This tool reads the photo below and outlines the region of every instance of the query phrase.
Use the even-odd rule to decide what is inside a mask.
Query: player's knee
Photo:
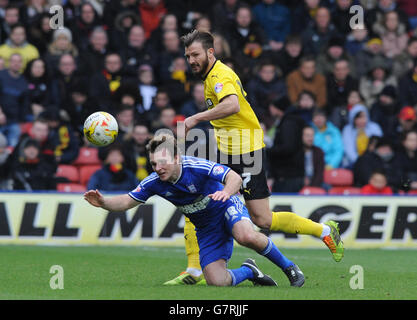
[[[253,231],[250,232],[240,233],[236,235],[235,236],[235,240],[241,245],[247,247],[252,247],[253,245],[256,241],[256,233]]]
[[[205,275],[205,279],[207,283],[207,285],[214,286],[227,286],[228,284],[225,276],[219,274],[215,275],[216,274],[212,274],[208,275]]]

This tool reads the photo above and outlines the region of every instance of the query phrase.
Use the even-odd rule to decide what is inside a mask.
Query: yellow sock
[[[282,231],[288,233],[296,233],[308,235],[312,235],[316,237],[320,237],[323,230],[323,226],[319,223],[318,223],[306,218],[298,216],[298,215],[292,212],[272,212],[272,221],[270,229],[272,231]]]
[[[188,260],[188,264],[187,267],[196,269],[201,270],[200,262],[199,257],[199,248],[197,239],[196,234],[195,227],[188,218],[185,218],[184,234],[185,242],[185,247]]]

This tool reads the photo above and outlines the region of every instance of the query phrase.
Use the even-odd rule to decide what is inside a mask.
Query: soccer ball
[[[118,134],[118,124],[115,118],[110,114],[106,112],[100,111],[92,114],[85,120],[84,125],[83,131],[86,138],[89,142],[97,146],[106,146],[112,143],[116,138]]]

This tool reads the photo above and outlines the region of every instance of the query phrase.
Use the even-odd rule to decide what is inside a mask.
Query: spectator
[[[320,108],[324,108],[327,103],[327,97],[326,80],[324,76],[316,72],[316,63],[313,57],[306,56],[301,59],[299,68],[288,75],[286,79],[286,83],[288,92],[288,96],[292,104],[295,104],[297,100],[299,95],[303,90],[307,90],[311,92],[316,96],[317,106]]]
[[[10,172],[10,163],[7,161],[10,154],[10,152],[8,148],[7,147],[8,143],[6,138],[1,132],[0,135],[0,189],[1,191],[6,190],[11,190],[10,179],[9,180]]]
[[[20,72],[23,72],[28,62],[39,57],[39,53],[36,47],[26,41],[26,32],[24,26],[20,24],[16,24],[11,27],[10,35],[6,42],[0,46],[0,55],[5,61],[6,68],[9,66],[9,60],[11,56],[16,53],[20,54],[22,58],[22,64]]]
[[[24,76],[28,84],[28,97],[31,111],[30,113],[33,117],[32,119],[36,118],[40,113],[44,111],[48,108],[58,108],[57,102],[58,98],[53,96],[52,91],[52,87],[45,63],[43,59],[38,58],[31,61],[26,68]]]
[[[397,0],[397,4],[400,9],[402,10],[407,14],[409,23],[411,28],[413,29],[417,27],[417,7],[415,6],[415,2],[412,0]]]
[[[374,151],[368,151],[358,158],[358,159],[354,166],[354,177],[355,185],[361,187],[367,184],[373,172],[377,169],[384,170],[387,176],[388,184],[393,190],[395,192],[402,187],[403,170],[404,170],[401,166],[401,160],[397,153],[393,149],[390,142],[385,138],[381,138],[378,142]]]
[[[272,192],[299,192],[304,184],[304,154],[302,142],[302,129],[304,126],[304,121],[297,115],[295,109],[285,96],[271,103],[269,107],[271,115],[275,120],[273,139],[273,146],[267,150],[267,159],[270,166],[269,177],[273,179]]]
[[[142,25],[145,31],[145,35],[146,39],[150,38],[151,34],[159,25],[160,21],[167,11],[164,4],[162,0],[141,0],[139,6],[140,14],[142,21]]]
[[[391,137],[393,137],[391,141],[394,147],[398,147],[401,143],[400,137],[408,132],[413,130],[417,130],[417,119],[416,112],[414,108],[410,106],[405,106],[399,112],[397,117],[397,121],[395,124],[395,130]]]
[[[183,116],[188,117],[199,112],[206,110],[207,106],[206,108],[204,93],[204,86],[202,82],[196,82],[192,87],[192,99],[189,100],[183,104],[180,110],[180,114],[185,115]]]
[[[134,127],[132,133],[129,138],[123,144],[124,150],[126,150],[125,154],[127,155],[126,162],[126,167],[133,172],[135,172],[136,178],[140,181],[147,177],[153,170],[149,160],[147,151],[146,146],[150,138],[149,128],[143,123],[139,122]]]
[[[278,66],[281,71],[284,78],[286,78],[288,75],[290,73],[298,68],[303,52],[302,42],[299,35],[292,34],[287,37],[284,45],[283,49],[277,52],[266,52],[265,56],[270,57],[274,64]]]
[[[314,145],[320,148],[324,153],[324,160],[326,169],[332,169],[339,168],[342,162],[343,157],[344,153],[344,147],[342,138],[340,130],[329,121],[327,121],[327,116],[324,110],[317,109],[314,113],[313,116],[312,126],[315,132],[314,137]]]
[[[59,114],[57,110],[47,110],[49,111],[42,112],[39,116],[39,118],[47,122],[49,131],[48,138],[54,148],[54,154],[56,163],[61,164],[70,164],[77,158],[79,151],[79,142],[78,137],[74,134],[73,130],[70,125],[64,123],[60,118]]]
[[[249,80],[247,87],[248,99],[258,118],[262,122],[269,123],[270,115],[269,117],[268,106],[269,102],[282,96],[286,95],[286,84],[280,76],[280,72],[271,61],[266,60],[261,62],[260,63],[256,76]]]
[[[138,0],[110,0],[105,4],[103,12],[103,23],[110,29],[112,29],[114,25],[114,17],[118,16],[119,13],[123,12],[128,11],[140,16]]]
[[[167,90],[170,97],[171,102],[176,111],[180,108],[183,103],[188,99],[190,90],[191,83],[190,81],[191,75],[188,71],[187,62],[183,56],[179,56],[174,58],[170,67],[169,68],[170,74],[170,78],[165,81],[164,86],[165,90]]]
[[[158,66],[159,67],[158,72],[158,80],[164,84],[171,80],[171,76],[170,67],[172,66],[174,59],[178,57],[183,56],[184,50],[181,45],[179,36],[177,31],[166,31],[163,36],[163,40],[164,50],[160,52]]]
[[[394,76],[390,74],[390,70],[385,63],[384,60],[377,57],[371,61],[369,68],[368,74],[360,78],[359,83],[359,90],[361,94],[365,100],[365,105],[369,108],[376,100],[381,91],[388,85],[393,85],[391,86],[397,87],[397,80]]]
[[[158,54],[156,50],[148,43],[146,43],[145,33],[143,27],[139,25],[135,25],[130,28],[126,45],[121,49],[121,55],[124,62],[125,60],[126,72],[131,76],[136,76],[139,66],[145,64],[149,64],[152,68],[156,69],[158,62]]]
[[[118,123],[119,131],[117,139],[119,140],[123,140],[127,138],[131,133],[133,129],[134,123],[134,109],[132,106],[126,105],[122,105],[117,109],[116,114],[116,119]]]
[[[324,158],[324,154],[322,150],[318,147],[313,144],[314,140],[315,133],[313,127],[307,126],[303,128],[302,138],[304,153],[304,169],[305,173],[304,180],[304,186],[323,187],[325,165]]]
[[[373,26],[373,31],[381,38],[384,55],[390,59],[394,58],[402,52],[407,46],[408,38],[406,27],[403,23],[400,23],[398,13],[395,11],[389,11],[384,14],[384,17],[381,23],[375,23]]]
[[[50,17],[49,13],[42,13],[38,18],[30,27],[28,31],[28,42],[34,45],[38,49],[40,57],[44,57],[47,51],[49,45],[52,41],[54,31],[50,25]]]
[[[12,27],[20,22],[20,15],[18,6],[17,6],[10,4],[5,9],[4,16],[2,20],[1,18],[0,33],[0,43],[4,43],[9,37],[11,32]]]
[[[58,69],[56,74],[53,79],[52,84],[52,89],[55,96],[58,100],[58,105],[60,109],[64,103],[71,100],[71,91],[73,86],[80,81],[83,77],[79,75],[74,57],[69,54],[63,54],[60,58],[58,64]]]
[[[339,33],[343,35],[343,37],[346,37],[347,35],[351,30],[350,25],[350,21],[352,17],[351,12],[350,14],[350,9],[353,4],[353,0],[336,0],[335,7],[332,11],[331,16],[333,22],[335,26]]]
[[[214,40],[214,46],[216,58],[222,61],[231,57],[231,50],[230,46],[228,42],[224,36],[218,33],[214,33],[216,34],[213,34]]]
[[[401,136],[401,145],[399,149],[398,154],[401,160],[401,166],[404,170],[404,176],[403,180],[404,184],[403,187],[405,187],[409,190],[417,190],[417,130],[410,130],[412,131],[404,132]]]
[[[211,10],[211,14],[213,26],[213,30],[216,32],[222,32],[232,25],[235,19],[237,9],[240,7],[241,3],[239,0],[221,0],[214,4]]]
[[[257,22],[263,29],[266,36],[266,41],[270,49],[276,51],[280,50],[283,47],[285,39],[291,30],[291,21],[290,10],[285,6],[276,2],[275,0],[264,0],[258,4],[253,7],[254,18]]]
[[[88,190],[93,190],[98,189],[101,191],[118,191],[116,192],[133,190],[138,185],[138,180],[133,172],[126,168],[125,159],[121,145],[113,144],[107,148],[103,167],[93,174],[88,182],[87,187]]]
[[[330,10],[324,7],[317,8],[316,14],[314,18],[314,25],[311,27],[304,30],[302,34],[303,42],[303,47],[306,54],[318,55],[327,45],[329,40],[334,37],[338,36],[338,32],[334,25],[331,22]]]
[[[129,11],[123,11],[116,16],[113,28],[109,30],[109,34],[111,47],[118,51],[122,48],[126,46],[127,41],[130,30],[134,25],[140,24],[140,16],[139,16],[133,12]]]
[[[355,62],[357,75],[358,80],[359,78],[365,75],[369,72],[369,67],[376,58],[382,61],[382,62],[385,67],[390,69],[392,66],[392,62],[387,58],[383,55],[382,40],[376,37],[372,37],[366,44],[363,50],[358,51],[355,58]]]
[[[84,2],[81,6],[80,16],[75,19],[72,23],[70,28],[74,37],[74,43],[79,50],[84,50],[88,47],[89,41],[89,37],[94,28],[100,25],[100,20],[97,13],[94,8],[92,4],[88,2]]]
[[[377,101],[371,106],[370,113],[370,119],[375,122],[379,124],[383,131],[383,135],[390,138],[392,142],[394,141],[396,134],[397,134],[395,128],[398,125],[397,116],[400,110],[398,103],[397,92],[396,88],[388,84],[381,92],[378,96]]]
[[[347,113],[348,95],[351,91],[358,90],[358,82],[351,74],[348,60],[340,59],[334,63],[332,73],[328,75],[326,80],[327,88],[327,98],[328,104],[326,110],[330,117],[329,116],[330,121],[338,127],[342,127],[344,123],[344,119]]]
[[[83,2],[82,0],[68,0],[63,7],[64,11],[64,21],[65,25],[70,25],[74,24],[76,20],[80,18],[81,14],[81,9]]]
[[[109,109],[113,107],[112,103],[113,103],[112,99],[114,94],[118,90],[122,83],[129,81],[129,77],[125,74],[122,68],[122,61],[120,56],[118,53],[110,52],[105,56],[105,65],[103,70],[93,75],[90,80],[90,88],[89,92],[90,96],[98,102],[100,108]]]
[[[48,46],[48,50],[46,56],[45,54],[45,59],[50,69],[55,73],[58,68],[59,61],[63,54],[69,54],[73,57],[77,59],[79,51],[72,42],[72,35],[71,31],[67,28],[62,29],[58,29],[54,31],[53,35],[53,39],[52,43]]]
[[[309,28],[313,27],[315,19],[318,9],[320,6],[320,0],[305,0],[303,1],[296,1],[298,2],[296,6],[292,11],[291,20],[291,31],[294,33],[301,33]]]
[[[33,121],[32,125],[27,132],[23,133],[20,137],[18,143],[14,149],[10,157],[10,161],[13,163],[17,163],[23,147],[28,140],[35,140],[39,143],[40,149],[41,157],[47,161],[55,171],[57,167],[56,160],[54,154],[54,146],[52,141],[49,136],[49,128],[47,123],[44,119],[38,118]]]
[[[381,24],[384,19],[384,14],[391,11],[395,11],[398,15],[400,22],[406,26],[407,33],[410,29],[407,15],[402,9],[397,6],[396,0],[378,0],[377,5],[372,9],[368,11],[365,17],[365,21],[369,29],[372,30],[375,24]]]
[[[375,170],[374,170],[369,179],[368,184],[364,185],[360,190],[360,194],[365,195],[392,195],[393,193],[392,189],[387,184],[387,178],[384,171],[385,170],[377,169]]]
[[[368,109],[363,105],[357,104],[349,112],[349,122],[343,129],[342,136],[345,152],[343,163],[344,168],[352,168],[358,157],[364,154],[367,148],[370,137],[375,136],[382,136],[383,134],[382,130],[378,124],[369,120]]]
[[[142,99],[142,106],[143,110],[138,110],[141,115],[147,113],[150,109],[152,105],[153,100],[156,95],[158,89],[155,83],[155,79],[153,69],[151,65],[144,64],[139,67],[138,73],[139,81],[138,85],[139,93]]]
[[[398,84],[399,92],[399,101],[401,106],[417,106],[417,59],[415,59],[413,65],[412,69],[399,79],[399,86]]]
[[[154,122],[158,120],[156,119],[159,119],[161,111],[166,108],[168,107],[172,107],[171,104],[169,96],[167,91],[160,87],[156,93],[153,103],[149,111],[146,116],[146,121],[152,124]],[[151,130],[154,132],[155,127],[151,126]]]
[[[87,47],[80,55],[80,70],[83,74],[87,75],[91,75],[99,72],[104,69],[104,64],[105,58],[108,53],[108,38],[107,33],[105,29],[101,27],[96,27],[92,32],[89,39],[89,43]]]
[[[233,52],[235,52],[242,61],[250,61],[257,58],[261,55],[263,46],[266,42],[265,34],[260,26],[253,20],[251,8],[245,5],[241,5],[237,10],[234,22],[230,28],[227,37],[229,43]]]
[[[48,12],[49,10],[49,6],[46,0],[28,0],[25,5],[21,9],[21,13],[18,15],[21,16],[22,21],[24,21],[27,27],[29,27],[44,13]]]
[[[393,63],[392,72],[395,77],[399,79],[412,69],[413,67],[414,60],[417,59],[417,37],[411,37],[408,41],[407,48],[394,58]]]
[[[309,91],[305,90],[300,93],[295,106],[297,111],[297,114],[306,122],[304,123],[310,124],[312,121],[313,113],[315,109],[318,109],[316,105],[316,99],[313,93]]]
[[[174,31],[178,33],[182,32],[181,31],[178,26],[178,22],[177,18],[174,14],[170,13],[168,13],[162,17],[160,22],[158,26],[152,33],[150,38],[148,42],[150,43],[153,48],[157,51],[160,51],[164,49],[163,46],[163,37],[165,32],[168,31]]]
[[[18,150],[18,154],[17,161],[11,164],[11,174],[13,181],[13,190],[20,190],[31,191],[38,190],[56,190],[56,181],[53,177],[56,171],[56,166],[55,166],[42,156],[41,149],[39,142],[33,139],[28,139],[22,144]]]
[[[369,40],[369,34],[368,30],[365,25],[362,25],[358,28],[354,29],[347,35],[346,39],[345,48],[347,52],[348,53],[352,56],[355,57],[359,52],[363,51],[366,46],[366,45]]]
[[[335,62],[342,59],[347,61],[349,65],[350,74],[355,76],[355,63],[353,58],[345,51],[344,46],[344,39],[340,37],[330,38],[327,44],[326,49],[322,53],[318,55],[316,62],[316,66],[317,72],[327,76],[333,72]]]
[[[212,26],[211,21],[209,17],[205,15],[202,15],[202,16],[194,20],[193,25],[193,29],[199,30],[200,31],[204,31],[211,32],[212,30]]]
[[[166,106],[168,107],[163,108],[160,112],[159,118],[153,121],[152,124],[153,131],[156,132],[161,129],[167,129],[171,131],[172,132],[176,132],[173,130],[176,130],[175,125],[176,125],[175,121],[176,113],[174,108],[172,107]]]
[[[1,130],[7,137],[9,145],[15,147],[18,141],[20,133],[19,123],[28,120],[27,116],[29,113],[28,85],[24,77],[20,72],[23,62],[20,54],[15,53],[10,56],[9,68],[4,70],[0,71],[0,103],[3,113],[2,121],[6,126]]]

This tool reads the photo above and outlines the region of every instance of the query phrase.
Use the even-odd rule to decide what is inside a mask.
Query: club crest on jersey
[[[192,193],[196,193],[197,191],[196,187],[192,184],[191,185],[187,185],[188,190]]]
[[[217,93],[220,93],[223,88],[223,84],[221,83],[216,83],[214,87],[214,91]]]
[[[220,175],[224,173],[224,168],[221,166],[215,166],[213,169],[213,174],[216,175]]]

